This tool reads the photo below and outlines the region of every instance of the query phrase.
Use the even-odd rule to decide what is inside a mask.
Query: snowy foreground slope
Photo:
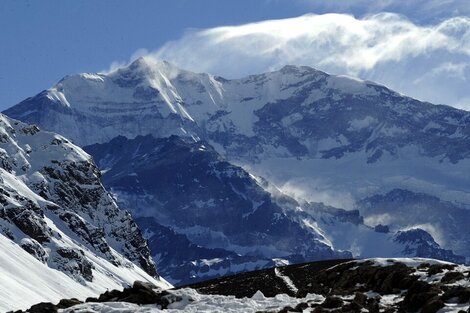
[[[75,301],[63,301],[57,305],[43,303],[31,308],[31,312],[53,312],[60,307],[62,312],[242,312],[406,312],[468,312],[470,308],[470,268],[460,265],[428,259],[409,258],[397,259],[371,259],[355,261],[324,261],[269,269],[241,274],[193,285],[188,288],[163,291],[149,285],[137,284],[121,292],[111,291],[102,294],[99,298],[87,299],[86,303],[79,304]]]
[[[0,114],[0,310],[25,307],[37,301],[57,300],[66,295],[73,295],[81,298],[102,292],[108,288],[121,288],[139,280],[146,280],[163,287],[170,285],[158,277],[148,247],[137,226],[128,213],[119,209],[99,180],[100,174],[89,155],[63,137],[11,119]]]
[[[150,281],[156,285],[171,287],[162,280],[150,276],[138,267],[118,267],[96,256],[88,255],[91,264],[94,268],[93,273],[94,277],[93,281],[84,283],[77,280],[67,274],[48,265],[34,258],[18,245],[4,236],[0,234],[0,311],[4,312],[10,310],[23,309],[27,308],[35,303],[47,301],[56,302],[65,297],[73,297],[83,300],[88,297],[96,295],[106,290],[115,288],[120,289],[131,284],[136,280]],[[73,245],[74,248],[80,248],[80,245]]]
[[[130,206],[134,214],[145,217],[167,205],[155,185],[164,185],[164,181],[150,181],[146,172],[159,173],[149,160],[155,160],[154,153],[179,169],[188,169],[188,164],[176,165],[178,158],[158,152],[146,146],[146,135],[163,140],[173,135],[192,140],[195,144],[212,146],[221,157],[235,168],[241,168],[258,180],[266,179],[269,183],[265,190],[275,199],[276,190],[300,203],[315,203],[315,205],[300,205],[297,211],[278,204],[292,221],[307,215],[315,221],[310,228],[324,237],[327,244],[335,251],[349,251],[356,257],[416,255],[464,262],[470,258],[470,175],[470,113],[450,107],[421,102],[399,94],[375,83],[327,74],[308,67],[287,66],[277,71],[229,80],[207,74],[199,74],[179,69],[168,63],[141,58],[129,65],[108,74],[83,74],[68,76],[51,88],[8,109],[5,113],[15,118],[37,124],[43,128],[61,133],[83,147],[102,143],[101,149],[89,150],[97,159],[108,187],[116,191],[117,200]],[[251,269],[255,266],[270,266],[274,260],[241,260],[226,262],[233,253],[250,256],[227,240],[227,230],[214,232],[216,225],[178,225],[160,214],[152,230],[145,234],[171,246],[172,240],[177,240],[180,247],[188,247],[195,257],[195,263],[165,269],[177,281],[176,274],[181,268],[197,277],[215,275]],[[229,169],[222,175],[213,174],[223,185],[197,183],[205,173],[178,176],[171,181],[172,186],[185,190],[201,191],[182,198],[178,193],[175,215],[185,216],[185,209],[213,212],[218,208],[211,199],[245,199],[252,208],[257,206],[256,198],[245,189],[229,188],[233,178]],[[181,260],[181,256],[166,254],[166,250],[153,253],[156,261]],[[132,172],[124,168],[124,160],[135,162]],[[221,238],[217,247],[207,244],[208,239]],[[123,181],[138,183],[139,189]],[[114,140],[122,135],[129,140]]]

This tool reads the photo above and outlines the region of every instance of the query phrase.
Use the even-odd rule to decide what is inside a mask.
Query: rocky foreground
[[[58,304],[42,303],[31,307],[27,312],[156,312],[163,310],[170,312],[307,312],[420,312],[424,313],[437,312],[470,312],[470,267],[428,259],[391,259],[347,260],[325,261],[275,268],[236,275],[173,290],[161,290],[147,283],[135,282],[133,286],[120,291],[116,290],[108,291],[95,298],[88,298],[83,302],[76,299],[61,300]]]

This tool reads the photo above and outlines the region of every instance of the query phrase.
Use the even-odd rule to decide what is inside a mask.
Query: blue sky
[[[135,51],[141,48],[152,50],[156,49],[167,41],[179,38],[187,29],[206,28],[223,25],[239,24],[272,18],[281,18],[301,15],[310,10],[302,5],[286,5],[282,2],[243,0],[231,1],[207,0],[113,1],[61,1],[34,1],[0,1],[0,36],[1,40],[0,59],[0,108],[4,108],[49,87],[65,75],[82,72],[93,72],[107,69],[114,60],[128,60]]]
[[[467,0],[349,0],[243,0],[231,1],[211,0],[107,1],[0,1],[0,109],[6,108],[51,86],[67,74],[108,70],[111,66],[125,64],[140,54],[167,59],[179,66],[196,71],[205,71],[228,77],[234,77],[276,68],[286,63],[312,66],[336,74],[345,74],[378,81],[407,94],[437,103],[445,103],[470,109],[470,93],[467,89],[470,75],[470,6]],[[327,58],[334,55],[334,62]],[[393,12],[391,16],[382,13]]]

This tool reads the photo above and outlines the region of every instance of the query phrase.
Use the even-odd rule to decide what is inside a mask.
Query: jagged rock
[[[30,307],[27,311],[27,312],[32,313],[57,313],[58,311],[57,307],[54,304],[50,303],[43,302],[38,304],[37,304]]]
[[[343,301],[341,298],[332,296],[327,296],[324,301],[321,305],[322,306],[325,308],[329,309],[338,308],[342,306],[343,305]]]
[[[0,120],[0,132],[5,139],[2,144],[2,167],[6,172],[13,173],[18,172],[24,174],[24,179],[30,189],[43,197],[41,202],[19,193],[14,189],[0,184],[0,197],[6,209],[1,210],[0,218],[7,220],[34,241],[23,241],[22,247],[39,260],[45,263],[46,255],[36,243],[43,246],[48,245],[52,237],[58,237],[45,222],[45,212],[51,212],[58,215],[70,230],[75,233],[84,244],[88,244],[113,264],[119,265],[116,256],[110,251],[111,243],[115,243],[112,248],[123,254],[152,275],[156,275],[155,268],[150,256],[150,252],[137,226],[128,213],[121,211],[100,183],[100,173],[88,155],[61,136],[41,131],[36,126],[15,122],[1,115]],[[2,226],[5,234],[12,232]],[[9,203],[22,203],[14,207]]]
[[[449,290],[445,291],[443,295],[440,297],[442,301],[447,302],[451,299],[456,298],[458,299],[458,303],[468,303],[470,300],[470,288],[466,287],[458,286],[454,286],[449,289]]]
[[[420,312],[423,313],[435,313],[445,306],[444,302],[438,299],[436,299],[430,301],[423,306]]]
[[[86,258],[83,251],[70,248],[60,248],[56,251],[58,255],[53,258],[57,264],[58,268],[65,272],[73,276],[77,276],[82,277],[89,282],[93,281],[93,274],[92,270],[94,265],[88,260]]]
[[[42,262],[42,263],[46,263],[48,259],[48,255],[47,253],[41,245],[40,243],[35,240],[31,238],[25,238],[21,240],[21,247],[26,251],[36,258],[38,260]]]
[[[415,311],[421,308],[426,304],[434,300],[438,300],[439,291],[431,285],[423,281],[415,281],[407,291],[404,299],[401,305],[407,310],[411,310]]]
[[[11,208],[7,210],[7,218],[11,221],[25,234],[29,236],[33,239],[40,243],[47,243],[52,235],[52,231],[47,225],[44,220],[44,214],[41,209],[34,205],[31,201],[24,198],[18,197],[22,200],[27,202],[21,207]]]
[[[62,309],[68,308],[78,304],[84,303],[83,302],[75,298],[70,298],[72,299],[61,299],[57,305],[56,304],[57,308]]]
[[[453,270],[456,266],[453,264],[431,264],[433,265],[429,266],[428,273],[428,275],[434,275],[442,272],[445,270]]]
[[[441,281],[442,283],[446,283],[448,284],[453,283],[459,280],[464,279],[464,274],[460,272],[455,272],[449,271],[442,277]]]

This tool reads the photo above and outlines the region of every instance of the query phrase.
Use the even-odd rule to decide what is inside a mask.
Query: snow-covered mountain
[[[135,222],[127,212],[120,210],[100,182],[100,173],[89,155],[63,137],[0,115],[0,277],[0,310],[25,307],[39,301],[61,299],[66,295],[84,297],[100,293],[108,288],[121,288],[138,280],[146,280],[163,287],[171,286],[157,275],[147,244]]]
[[[310,260],[341,258],[351,258],[351,253],[336,251],[316,226],[315,220],[303,219],[292,213],[290,207],[276,203],[276,199],[260,185],[257,179],[241,168],[228,163],[207,142],[195,142],[174,136],[159,140],[149,135],[128,139],[120,136],[109,142],[85,147],[86,151],[93,156],[99,167],[103,168],[103,182],[115,196],[120,206],[130,209],[148,238],[161,274],[175,283],[188,283],[191,278],[208,278],[224,274],[271,266],[276,262],[304,262]],[[161,243],[166,241],[170,244],[164,250]]]
[[[396,93],[378,84],[342,76],[335,76],[307,67],[286,66],[280,70],[233,80],[181,70],[166,62],[140,58],[128,66],[107,74],[80,74],[66,77],[53,87],[4,111],[11,116],[63,134],[82,146],[100,143],[110,156],[94,150],[104,173],[105,183],[115,190],[119,201],[127,203],[138,215],[164,207],[156,234],[181,234],[192,243],[207,244],[196,238],[196,232],[188,233],[189,221],[185,211],[211,211],[210,198],[217,192],[230,199],[245,199],[249,191],[244,190],[235,198],[236,189],[223,188],[216,184],[207,184],[214,194],[201,192],[198,183],[190,180],[205,174],[190,170],[188,162],[192,157],[179,158],[179,148],[167,155],[157,152],[159,164],[152,157],[152,150],[141,136],[151,135],[155,138],[167,138],[172,135],[189,138],[205,147],[210,145],[227,161],[257,178],[264,177],[270,183],[262,188],[273,200],[277,191],[300,204],[303,213],[299,214],[291,205],[270,200],[284,211],[291,221],[305,215],[315,220],[326,244],[336,250],[349,250],[356,256],[378,256],[393,253],[428,253],[434,247],[442,247],[468,257],[468,232],[459,221],[468,219],[470,204],[470,113],[446,106],[424,103]],[[395,209],[392,195],[395,190],[409,191],[410,199],[397,203],[401,208]],[[184,181],[181,187],[178,178],[155,169],[171,165],[174,171],[181,169]],[[136,140],[119,147],[123,139],[111,141],[118,136]],[[167,192],[181,191],[169,199],[159,190]],[[360,222],[343,221],[344,217],[353,218],[355,213]],[[423,210],[417,202],[430,196]],[[170,212],[173,197],[179,211]],[[411,231],[413,235],[397,237],[398,233]],[[178,217],[182,219],[185,226],[177,226]],[[222,181],[226,183],[232,176],[224,175]],[[440,251],[437,255],[454,255]],[[129,152],[136,151],[135,159]]]
[[[149,134],[160,137],[190,133],[218,143],[229,157],[258,159],[264,157],[289,156],[326,159],[339,158],[358,152],[364,152],[368,163],[374,163],[381,159],[394,159],[404,154],[403,148],[416,148],[415,154],[455,163],[469,157],[470,113],[444,106],[437,106],[405,97],[377,84],[341,76],[335,76],[307,67],[287,66],[278,71],[232,80],[181,70],[168,63],[141,58],[126,67],[109,74],[81,74],[66,77],[53,87],[5,111],[7,115],[38,124],[66,135],[80,145],[106,142],[121,134],[129,138]]]
[[[426,192],[447,200],[470,204],[469,184],[467,172],[470,167],[470,113],[446,106],[425,103],[406,97],[377,84],[341,76],[335,76],[307,67],[287,66],[278,71],[233,80],[181,70],[166,62],[140,58],[128,66],[107,74],[81,74],[66,77],[53,87],[6,110],[7,115],[65,135],[81,146],[106,142],[120,135],[129,138],[151,134],[158,139],[172,135],[197,137],[209,142],[230,161],[235,161],[244,166],[251,166],[250,170],[281,185],[291,181],[298,188],[314,186],[318,192],[346,205],[349,200],[402,187],[419,192]]]
[[[93,156],[99,167],[103,169],[103,182],[115,196],[120,206],[130,209],[149,242],[161,274],[175,284],[185,284],[203,279],[280,264],[296,263],[322,259],[349,258],[353,256],[349,251],[353,251],[355,257],[384,256],[410,256],[435,257],[456,262],[465,262],[464,258],[442,249],[426,231],[419,229],[401,230],[393,228],[385,232],[378,232],[373,228],[366,225],[357,210],[347,211],[316,203],[300,202],[290,197],[262,178],[251,175],[243,169],[228,162],[207,142],[189,140],[174,136],[160,140],[148,135],[134,138],[117,137],[107,143],[88,146],[84,149]],[[425,240],[417,241],[417,236],[410,238],[402,234],[414,231]]]

